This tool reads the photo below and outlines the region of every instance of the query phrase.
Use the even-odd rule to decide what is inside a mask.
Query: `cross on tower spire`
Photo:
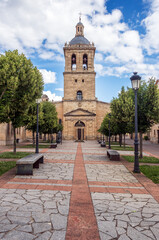
[[[80,11],[79,16],[79,22],[81,22],[81,17],[82,13]]]

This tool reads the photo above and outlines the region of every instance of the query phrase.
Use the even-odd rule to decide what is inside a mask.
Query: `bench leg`
[[[33,175],[33,165],[31,164],[25,164],[23,165],[22,163],[21,165],[17,165],[17,170],[16,174],[19,175]]]
[[[43,163],[44,161],[44,157],[43,156],[39,159],[39,163]]]
[[[39,168],[39,160],[38,160],[33,164],[33,168]]]

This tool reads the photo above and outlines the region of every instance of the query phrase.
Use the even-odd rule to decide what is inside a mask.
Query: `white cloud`
[[[43,77],[44,81],[45,84],[52,83],[56,83],[56,73],[54,72],[48,71],[45,69],[41,69],[38,71],[40,71]]]
[[[95,56],[95,60],[98,61],[103,61],[103,55],[100,53],[96,53]]]
[[[51,58],[52,60],[55,55],[53,52],[46,51],[41,51],[41,53],[39,55],[40,58],[45,59],[49,59],[50,60]]]
[[[62,88],[55,88],[56,91],[60,91],[63,92],[65,90]]]
[[[82,12],[82,21],[85,27],[85,37],[94,42],[98,52],[95,57],[98,64],[95,65],[97,74],[104,76],[105,74],[118,76],[132,72],[138,69],[140,73],[148,74],[148,71],[154,75],[159,76],[158,62],[153,65],[145,61],[144,56],[146,48],[149,54],[150,54],[159,52],[159,33],[158,29],[159,15],[159,0],[153,0],[149,1],[151,5],[148,15],[143,21],[143,26],[145,26],[146,34],[141,36],[138,31],[131,29],[124,21],[122,10],[115,9],[108,14],[105,0],[73,0],[40,0],[36,1],[28,0],[27,1],[19,0],[10,1],[4,0],[0,0],[0,43],[1,51],[11,49],[9,50],[18,49],[21,53],[22,51],[28,56],[33,56],[34,52],[38,53],[39,58],[46,60],[64,61],[63,52],[63,48],[65,41],[69,42],[75,35],[75,26],[78,21],[79,12]],[[45,83],[56,83],[56,73],[42,69],[41,70]]]
[[[146,30],[146,35],[143,40],[144,47],[145,47],[150,55],[153,53],[159,53],[159,33],[158,29],[159,17],[159,0],[151,0],[152,4],[148,15],[143,21],[144,26],[145,24]]]
[[[56,94],[55,93],[51,93],[51,91],[43,91],[43,94],[46,94],[48,97],[50,102],[51,101],[62,101],[62,97],[60,96],[56,96]]]
[[[105,4],[106,0],[76,0],[72,1],[68,0],[41,0],[35,1],[29,0],[25,1],[21,0],[14,0],[14,4],[10,1],[1,0],[0,5],[0,34],[1,32],[0,44],[5,48],[12,49],[17,48],[28,52],[30,48],[38,52],[40,58],[60,61],[65,60],[62,56],[64,43],[71,40],[75,34],[75,26],[78,20],[78,15],[81,10],[82,12],[82,21],[85,26],[85,35],[90,41],[94,41],[98,51],[105,53],[111,53],[115,48],[118,49],[118,46],[125,48],[124,44],[126,44],[132,48],[132,43],[135,51],[138,46],[133,44],[138,40],[134,40],[130,39],[136,35],[128,31],[126,35],[122,33],[128,30],[128,26],[122,21],[123,16],[121,11],[117,9],[113,9],[112,13],[108,13]],[[136,57],[132,56],[131,58],[126,49],[124,54],[126,54],[125,61],[132,59],[136,62]],[[96,56],[97,61],[102,61],[102,56],[98,55]],[[117,57],[121,60],[121,54]]]

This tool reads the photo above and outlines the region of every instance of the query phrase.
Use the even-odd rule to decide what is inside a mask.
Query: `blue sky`
[[[18,49],[20,53],[25,53],[40,70],[43,75],[45,84],[43,93],[47,93],[50,99],[57,101],[62,99],[63,93],[63,78],[64,64],[63,47],[65,43],[71,41],[75,34],[75,26],[79,19],[79,12],[82,12],[82,22],[85,26],[84,33],[86,38],[96,46],[95,64],[96,78],[96,97],[102,101],[110,102],[112,98],[117,96],[122,86],[131,87],[130,77],[135,70],[146,81],[152,76],[159,79],[159,0],[86,0],[33,0],[0,0],[0,53],[4,53],[7,50],[11,50]]]

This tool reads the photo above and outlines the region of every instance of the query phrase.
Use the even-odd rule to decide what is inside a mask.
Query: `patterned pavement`
[[[68,141],[64,141],[62,145],[58,145],[57,149],[43,149],[45,156],[45,163],[40,165],[40,169],[34,169],[34,176],[15,176],[15,170],[12,170],[0,177],[0,239],[3,240],[67,240],[84,239],[103,240],[113,240],[117,239],[122,240],[138,240],[159,239],[159,187],[153,183],[142,174],[132,174],[133,164],[123,160],[119,162],[111,162],[106,156],[106,149],[101,147],[94,141],[88,141],[83,143],[79,143]]]

